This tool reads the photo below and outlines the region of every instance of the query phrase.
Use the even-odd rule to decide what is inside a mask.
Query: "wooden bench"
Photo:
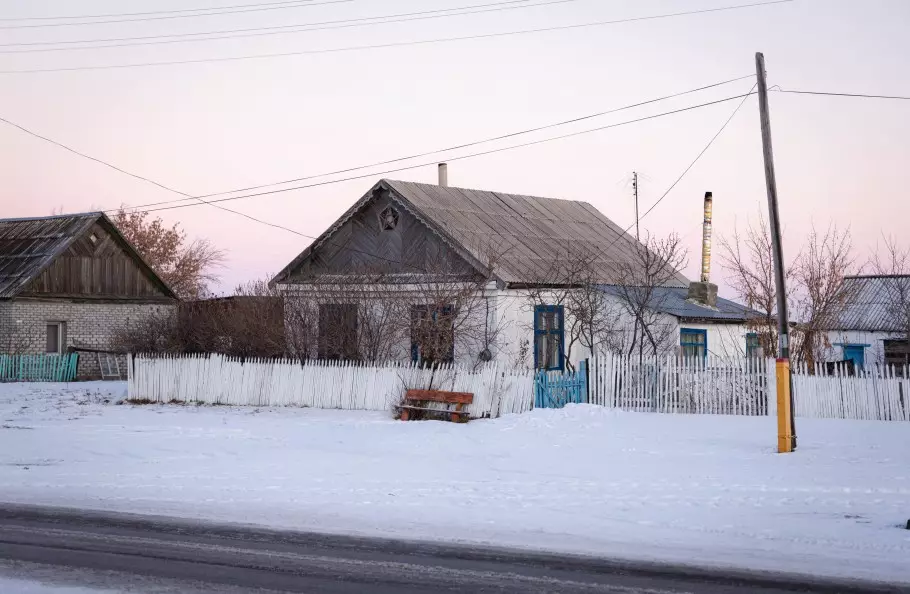
[[[406,390],[404,404],[396,406],[400,413],[400,420],[406,421],[417,415],[444,415],[452,422],[466,422],[468,418],[468,412],[463,410],[464,406],[473,402],[473,394],[469,393],[432,390]],[[431,408],[426,405],[431,402],[443,403],[449,406],[445,409]],[[453,410],[450,405],[456,405]]]

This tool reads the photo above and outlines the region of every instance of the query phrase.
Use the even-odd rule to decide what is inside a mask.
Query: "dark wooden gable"
[[[390,191],[382,186],[376,186],[363,204],[341,218],[329,232],[318,240],[293,263],[282,282],[300,281],[316,275],[387,274],[440,274],[470,276],[478,271],[437,233],[424,222]]]
[[[105,217],[100,217],[78,237],[74,238],[66,248],[23,289],[20,297],[60,298],[75,298],[148,301],[173,300],[173,294],[125,241]]]

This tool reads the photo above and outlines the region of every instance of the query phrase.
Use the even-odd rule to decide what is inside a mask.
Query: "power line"
[[[880,95],[830,92],[809,91],[799,90],[786,90],[779,87],[777,89],[773,89],[775,92],[786,93],[811,95],[844,97],[859,98],[885,99],[898,100],[910,100],[910,97],[906,96]]]
[[[297,8],[307,8],[313,6],[353,2],[357,0],[297,0],[293,2],[272,3],[268,5],[249,5],[245,8],[226,10],[212,8],[213,12],[208,12],[200,14],[169,14],[162,16],[157,16],[84,22],[28,24],[24,25],[0,25],[0,29],[5,30],[40,28],[82,26],[131,22],[140,22],[189,18],[267,11]],[[177,13],[182,11],[163,11],[159,13],[146,13],[151,14]],[[63,18],[80,18],[78,17],[59,17]],[[205,9],[195,9],[199,11]],[[51,19],[54,17],[45,17]]]
[[[715,141],[726,128],[744,104],[748,97],[754,94],[754,90],[757,83],[755,83],[747,94],[741,96],[742,100],[737,106],[721,127],[698,154],[695,158],[684,170],[679,176],[648,210],[622,231],[622,233],[616,239],[603,249],[599,250],[597,256],[601,255],[619,242],[632,228],[637,226],[640,221],[657,207],[669,194],[688,173],[713,144]]]
[[[211,32],[150,36],[124,39],[151,40],[132,43],[116,43],[78,47],[66,47],[34,48],[14,50],[0,50],[0,54],[19,54],[76,51],[184,43],[196,43],[232,39],[303,33],[317,31],[373,26],[487,13],[500,11],[525,9],[580,1],[578,0],[550,0],[533,4],[526,4],[531,0],[508,0],[510,1],[426,11],[312,23]],[[39,45],[51,45],[85,43],[101,43],[107,40],[84,40],[86,41],[43,42]],[[184,39],[162,39],[172,37],[200,36],[215,35],[211,37]],[[23,45],[36,45],[34,42],[29,44],[0,44],[0,46]],[[219,33],[233,33],[240,32],[240,34],[219,35]]]
[[[594,128],[495,149],[455,157],[445,158],[448,163],[540,144],[613,128],[685,112],[745,97],[754,93],[750,92],[745,95],[739,95],[652,115]],[[202,200],[198,203],[184,204],[179,204],[146,210],[146,212],[154,212],[188,207],[250,198],[334,184],[425,167],[434,165],[436,160],[424,163],[387,170],[299,186],[285,188],[210,200]]]
[[[436,14],[455,11],[520,4],[523,6],[509,6],[504,9],[530,7],[579,0],[558,0],[541,4],[527,5],[531,0],[508,0],[496,2],[440,9],[357,18],[273,26],[235,29],[225,29],[210,31],[111,38],[101,38],[77,40],[10,43],[1,43],[0,47],[37,46],[83,44],[115,42],[156,40],[170,38],[178,38],[239,33],[253,33],[263,31],[275,31],[267,34],[277,34],[289,29],[353,23],[362,23],[375,20]],[[95,47],[124,47],[134,45],[149,45],[137,43],[111,46],[98,46],[87,48],[71,48],[75,49],[95,49]],[[69,48],[49,48],[34,51],[57,51]],[[245,37],[245,34],[227,37],[220,37],[212,39],[223,39],[237,37]],[[172,39],[171,42],[192,41],[192,40]],[[317,28],[303,29],[303,31],[322,30]],[[3,53],[29,53],[20,51]],[[340,27],[325,27],[325,29],[342,28]]]
[[[707,151],[726,128],[745,103],[748,97],[752,95],[756,85],[754,83],[748,94],[746,94],[730,116],[702,150],[681,174],[661,196],[641,217],[642,219],[657,207],[685,176]]]
[[[94,157],[47,137],[34,132],[16,123],[1,117],[0,121],[28,134],[52,144],[81,157],[95,162],[129,176],[143,181],[175,194],[181,195],[193,199],[191,195],[146,177],[128,171],[101,159]],[[247,218],[256,222],[308,237],[290,228],[262,220],[242,212],[233,210],[213,203],[212,206]],[[105,212],[111,212],[110,209]]]
[[[294,4],[311,1],[312,0],[285,0],[278,2],[257,3],[200,8],[180,9],[161,11],[138,12],[126,13],[111,13],[87,15],[76,15],[32,17],[0,18],[0,22],[7,22],[47,20],[85,19],[130,16],[140,16],[177,13],[198,12],[253,7],[258,7]]]
[[[642,106],[716,87],[754,77],[754,73],[688,90],[604,111],[554,123],[509,133],[439,149],[342,169],[269,183],[195,196],[194,198],[206,198],[256,190],[268,187],[293,183],[387,165],[480,145],[567,125]],[[180,200],[146,204],[141,207],[155,206],[186,201]]]
[[[523,35],[537,33],[569,30],[634,22],[646,21],[767,6],[792,2],[796,0],[771,0],[769,1],[730,6],[630,18],[530,29],[425,40],[386,43],[336,48],[328,48],[264,54],[152,62],[125,64],[116,64],[12,70],[1,70],[0,74],[21,74],[63,72],[91,70],[103,70],[225,62],[353,51],[357,51],[432,44]]]
[[[248,214],[225,207],[217,203],[226,201],[337,183],[426,166],[427,164],[416,165],[378,173],[374,173],[318,183],[300,187],[276,190],[250,195],[233,197],[210,201],[195,197],[145,177],[137,175],[99,159],[76,150],[63,144],[33,132],[8,120],[0,118],[1,121],[31,135],[46,141],[84,158],[100,163],[117,171],[155,185],[170,192],[198,200],[198,204],[187,204],[147,210],[146,212],[154,212],[162,210],[168,210],[201,204],[206,204],[268,226],[284,230],[299,236],[315,240],[317,238],[282,225],[263,220]],[[705,103],[676,110],[592,129],[536,141],[448,159],[448,161],[460,160],[546,142],[660,117],[720,103],[742,97],[744,101],[752,92],[747,94]],[[342,244],[331,243],[339,247],[393,263],[405,265],[419,271],[428,272],[424,269],[409,265],[401,261],[389,259]],[[721,129],[697,157],[696,162],[724,129]],[[658,201],[658,203],[672,190],[672,186]],[[657,206],[656,202],[645,214],[650,212]],[[623,236],[619,235],[610,248]],[[686,170],[683,175],[693,166],[694,162]],[[624,232],[628,232],[628,227]]]

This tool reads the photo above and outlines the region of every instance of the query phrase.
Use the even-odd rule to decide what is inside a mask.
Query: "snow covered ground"
[[[732,566],[910,583],[910,532],[902,528],[910,517],[910,423],[799,419],[800,448],[792,455],[774,454],[775,422],[769,418],[635,414],[582,405],[459,424],[436,422],[399,422],[382,413],[295,409],[115,405],[125,394],[124,383],[88,384],[0,384],[0,500],[244,522],[288,528],[460,541],[716,566]]]

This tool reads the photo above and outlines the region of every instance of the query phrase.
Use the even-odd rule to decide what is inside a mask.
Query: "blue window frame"
[[[564,310],[562,305],[540,305],[535,307],[534,314],[534,358],[535,368],[543,370],[564,370]]]
[[[703,329],[698,329],[680,328],[680,338],[681,354],[686,357],[706,357],[708,348],[707,341],[707,331]]]
[[[864,366],[864,357],[866,345],[852,344],[844,344],[842,347],[844,360],[851,360],[856,368],[860,368]]]
[[[746,333],[746,356],[750,358],[759,356],[761,348],[758,334],[754,332]]]

